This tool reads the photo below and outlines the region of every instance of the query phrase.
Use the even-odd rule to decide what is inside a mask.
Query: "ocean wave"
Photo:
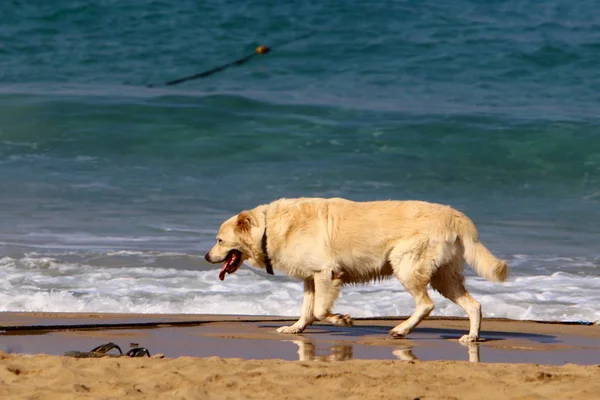
[[[218,278],[218,267],[201,263],[196,256],[187,258],[179,254],[164,254],[132,252],[112,252],[107,254],[89,255],[78,262],[32,254],[18,259],[6,257],[0,260],[0,311],[57,311],[216,314],[280,315],[298,316],[302,299],[302,283],[283,276],[267,277],[260,271],[245,267],[222,282]],[[599,320],[600,313],[594,306],[600,299],[597,289],[600,284],[600,268],[595,260],[596,269],[583,274],[576,264],[572,272],[556,271],[541,274],[531,269],[527,275],[517,274],[502,284],[495,284],[469,274],[466,286],[475,298],[482,303],[484,316],[520,319],[551,320]],[[415,300],[394,279],[380,283],[345,287],[336,305],[336,312],[348,313],[356,317],[395,316],[412,314]],[[459,307],[432,290],[431,297],[437,305],[432,315],[459,316],[465,315]],[[567,259],[550,257],[540,260],[534,256],[529,263],[566,263]],[[195,269],[176,264],[192,260],[200,266]],[[163,262],[148,264],[144,259],[166,258]],[[516,269],[524,269],[517,262]]]
[[[53,101],[47,105],[62,111],[48,117],[55,122],[3,134],[7,138],[0,150],[0,169],[19,169],[24,174],[35,174],[42,169],[53,168],[65,174],[78,189],[108,190],[116,186],[111,178],[116,172],[124,182],[146,175],[164,179],[155,169],[170,174],[182,174],[182,178],[203,183],[207,173],[231,172],[251,166],[259,175],[281,169],[296,170],[303,175],[321,172],[326,183],[352,179],[361,182],[376,182],[379,187],[397,185],[401,180],[424,190],[437,185],[476,188],[494,184],[497,188],[509,186],[529,191],[552,190],[556,194],[567,189],[580,193],[580,197],[594,202],[600,170],[600,125],[592,121],[516,121],[510,118],[468,115],[453,116],[443,115],[416,116],[405,113],[394,114],[365,111],[358,113],[340,108],[322,107],[302,108],[241,100],[240,96],[209,97],[191,107],[179,107],[171,101],[148,104],[113,105],[107,104],[84,105],[74,102]],[[58,129],[59,120],[69,119],[72,129]],[[18,110],[22,114],[40,112],[36,109]],[[103,124],[89,124],[97,118],[103,118]],[[331,167],[342,166],[344,173]],[[239,179],[254,179],[246,174]]]

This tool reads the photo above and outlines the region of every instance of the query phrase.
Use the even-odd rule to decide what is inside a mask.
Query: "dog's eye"
[[[218,244],[222,244],[223,240],[222,239],[218,239]]]

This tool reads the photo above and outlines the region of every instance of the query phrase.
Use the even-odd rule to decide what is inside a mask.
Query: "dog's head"
[[[219,276],[223,281],[226,273],[231,274],[236,272],[241,266],[244,261],[250,259],[252,263],[256,249],[257,237],[260,237],[260,222],[253,211],[244,211],[239,214],[230,218],[221,225],[217,235],[217,243],[205,254],[205,260],[212,264],[223,263]]]

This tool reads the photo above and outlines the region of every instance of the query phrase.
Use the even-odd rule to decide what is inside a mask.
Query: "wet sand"
[[[18,398],[25,393],[36,398],[118,398],[125,394],[138,398],[166,397],[177,398],[317,398],[321,392],[332,398],[418,398],[600,398],[600,326],[485,319],[482,325],[482,343],[462,345],[457,340],[468,328],[468,320],[461,318],[431,318],[425,321],[406,339],[392,339],[387,332],[402,318],[358,319],[353,327],[337,327],[327,324],[315,324],[300,335],[285,335],[274,332],[277,327],[293,322],[290,318],[207,315],[66,314],[61,313],[0,313],[0,322],[0,398]],[[132,346],[145,346],[152,355],[162,353],[165,359],[131,358],[78,359],[62,356],[67,350],[87,351],[106,342],[117,343],[125,352]],[[167,386],[159,384],[154,374],[168,374]],[[170,375],[180,377],[190,375],[175,385]],[[311,388],[302,386],[307,378],[311,383]],[[458,392],[457,385],[466,387],[464,392]],[[247,376],[250,369],[261,372]],[[145,382],[144,391],[135,391]],[[57,391],[67,397],[57,397]]]

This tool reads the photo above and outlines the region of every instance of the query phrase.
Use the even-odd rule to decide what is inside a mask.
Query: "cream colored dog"
[[[281,333],[299,333],[316,320],[327,321],[337,325],[353,325],[349,315],[334,314],[331,310],[342,286],[351,283],[364,283],[389,277],[396,276],[416,301],[416,309],[412,316],[391,330],[393,336],[404,337],[435,308],[427,290],[428,284],[464,309],[470,320],[470,333],[461,337],[460,342],[478,341],[481,321],[481,305],[465,290],[463,272],[464,261],[470,264],[477,274],[491,281],[503,281],[508,277],[509,267],[506,262],[498,259],[479,241],[476,226],[466,215],[448,206],[420,201],[386,201],[358,202],[337,198],[301,198],[297,199],[282,199],[240,213],[224,222],[219,229],[216,245],[204,256],[210,263],[223,263],[219,279],[224,279],[226,273],[234,273],[246,259],[255,267],[265,268],[272,274],[272,267],[304,282],[304,297],[301,316],[295,324],[277,329]]]

